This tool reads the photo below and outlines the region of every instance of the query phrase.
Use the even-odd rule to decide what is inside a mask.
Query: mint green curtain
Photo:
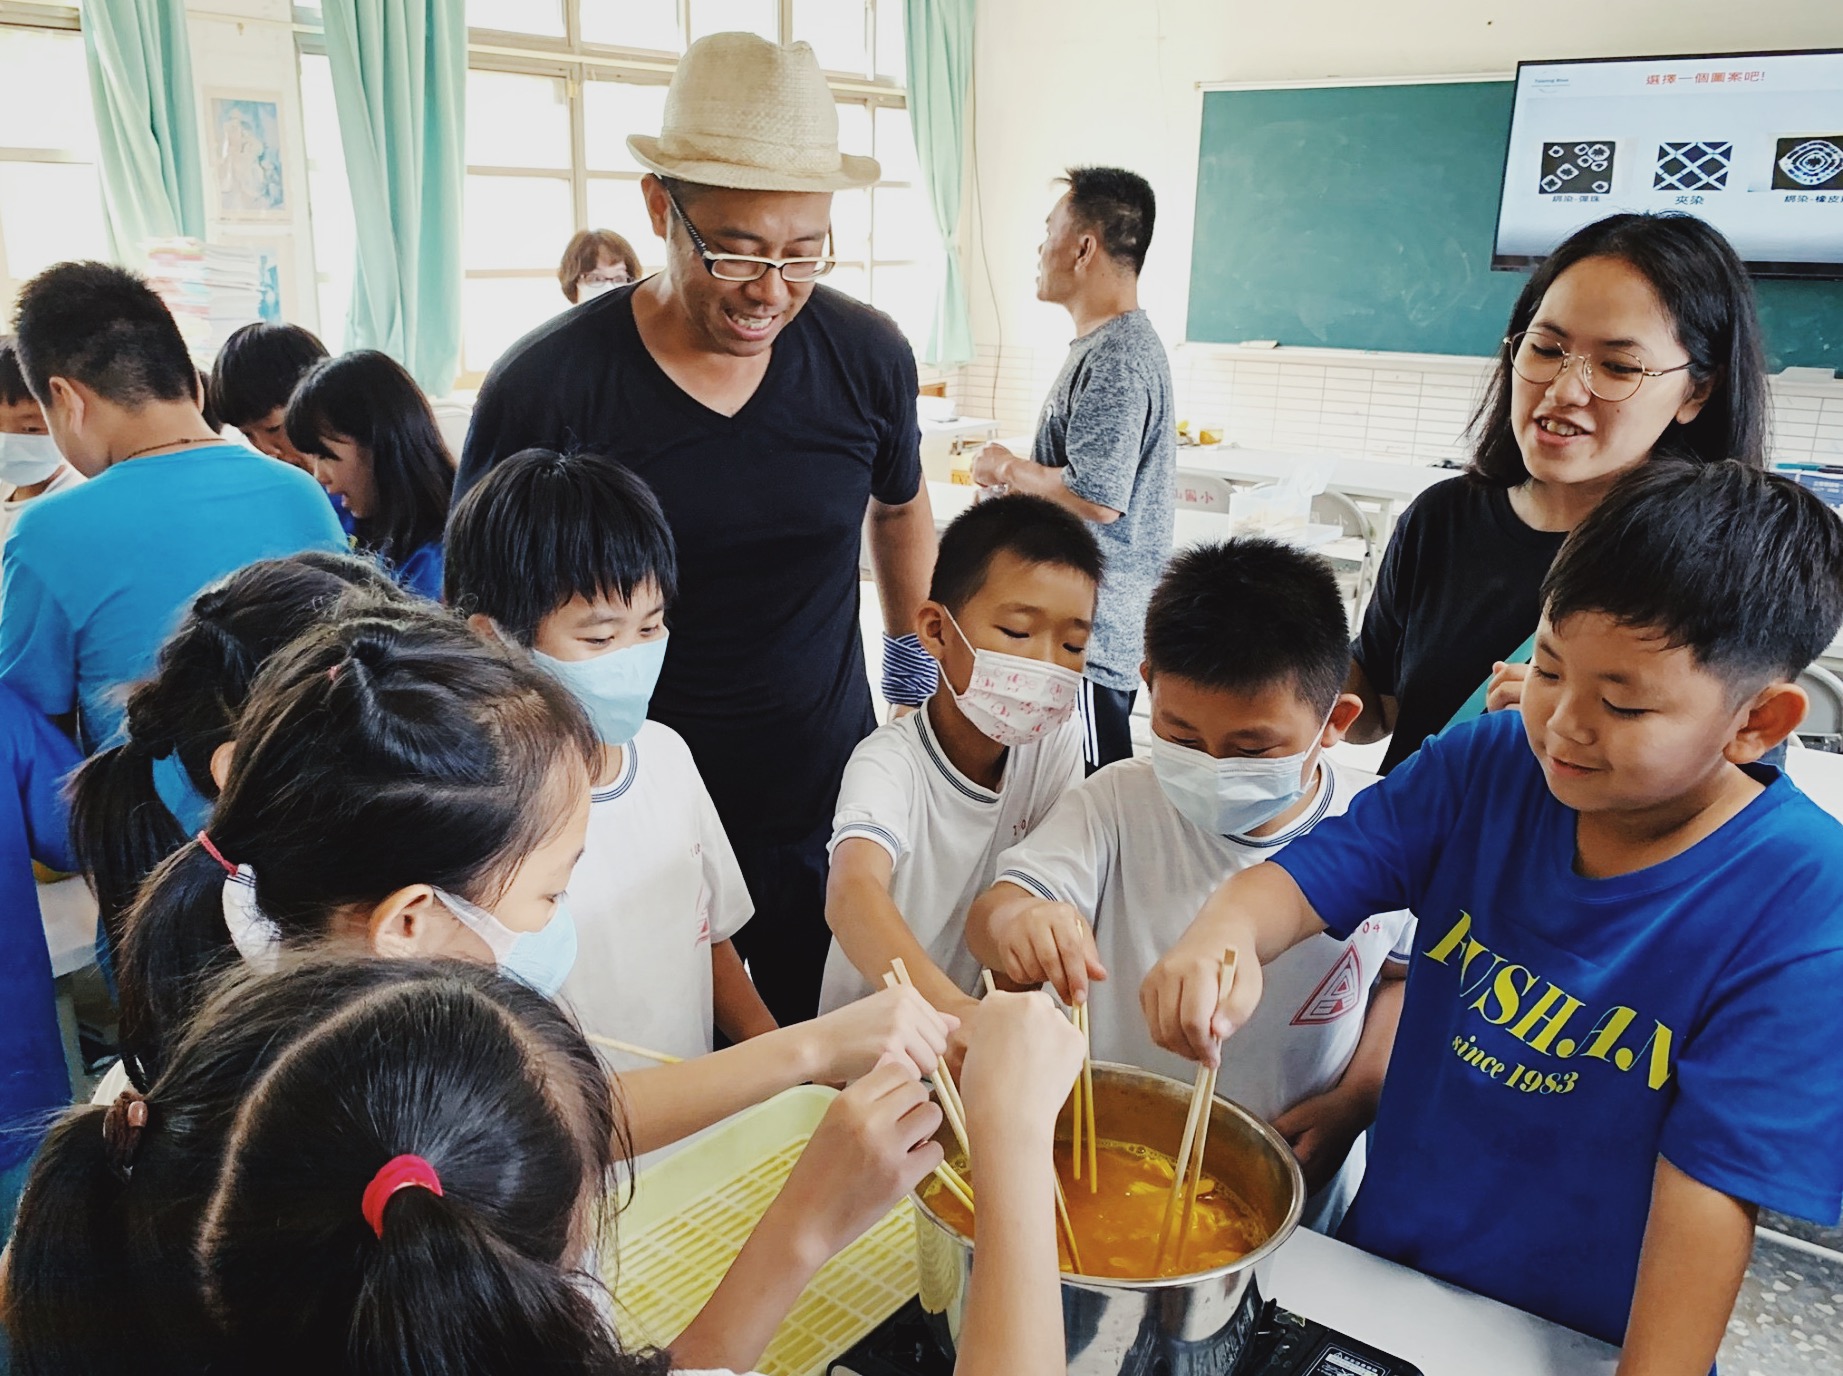
[[[975,0],[906,0],[908,101],[923,185],[942,239],[945,260],[942,286],[929,336],[921,353],[922,362],[944,367],[970,362],[975,355],[958,242],[967,131],[967,108],[973,61]]]
[[[104,210],[114,258],[123,265],[138,265],[144,258],[143,243],[150,238],[183,235],[203,238],[206,228],[203,153],[197,121],[184,0],[86,0],[82,24],[97,135]]]
[[[466,31],[463,0],[324,0],[322,9],[329,62],[356,224],[357,259],[348,333],[351,347],[379,349],[397,358],[431,396],[449,393],[460,368],[462,337],[462,245]]]

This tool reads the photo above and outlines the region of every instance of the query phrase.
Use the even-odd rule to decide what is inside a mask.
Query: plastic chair
[[[1798,676],[1797,682],[1805,691],[1810,701],[1805,717],[1797,728],[1797,734],[1803,737],[1843,737],[1843,680],[1834,673],[1818,664],[1812,664]]]

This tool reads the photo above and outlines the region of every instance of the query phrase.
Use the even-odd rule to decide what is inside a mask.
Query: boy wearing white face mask
[[[1065,1001],[1089,1003],[1095,1056],[1190,1079],[1193,1066],[1154,1044],[1139,1002],[1141,980],[1188,926],[1194,911],[1227,875],[1266,859],[1328,815],[1340,814],[1373,777],[1336,766],[1325,755],[1361,708],[1342,690],[1349,636],[1340,592],[1324,561],[1276,541],[1242,540],[1190,549],[1173,560],[1150,601],[1145,641],[1154,737],[1151,757],[1116,762],[1079,785],[1032,835],[1000,858],[997,883],[972,906],[966,936],[976,956],[1019,983],[1050,982]],[[1400,971],[1390,961],[1411,947],[1412,917],[1398,913],[1372,918],[1346,942],[1327,937],[1301,945],[1267,968],[1269,997],[1223,1062],[1217,1092],[1274,1123],[1295,1147],[1314,1195],[1305,1220],[1314,1227],[1335,1224],[1361,1176],[1361,1133],[1373,1117],[1400,1007]]]
[[[873,990],[900,956],[921,993],[942,1013],[969,1014],[981,967],[963,941],[966,908],[995,876],[997,857],[1040,822],[1081,772],[1080,722],[1075,714],[1102,566],[1099,545],[1083,521],[1043,498],[1017,495],[986,499],[957,518],[941,536],[928,599],[917,614],[921,645],[941,664],[940,685],[919,711],[885,724],[859,744],[845,770],[831,839],[826,916],[834,935],[825,969],[819,1008],[830,1011]]]
[[[671,531],[651,490],[628,469],[602,456],[530,449],[503,462],[457,506],[446,536],[445,600],[483,634],[517,642],[567,685],[588,713],[603,743],[603,764],[593,786],[588,835],[568,889],[580,947],[561,995],[589,1032],[687,1060],[713,1050],[713,1025],[734,1043],[775,1029],[775,1024],[730,941],[754,909],[729,842],[685,742],[671,729],[646,717],[669,643],[663,615],[676,587],[676,553]],[[640,1069],[649,1061],[610,1051],[616,1069]]]
[[[48,431],[42,409],[29,391],[10,336],[0,336],[0,546],[10,534],[15,520],[30,501],[81,483],[82,477],[64,461]]]

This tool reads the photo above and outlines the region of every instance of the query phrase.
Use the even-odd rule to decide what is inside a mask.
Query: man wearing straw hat
[[[836,105],[811,49],[729,32],[700,39],[681,60],[668,92],[660,137],[630,136],[654,230],[666,241],[665,271],[581,305],[527,335],[494,366],[481,391],[460,467],[456,497],[500,460],[530,446],[602,452],[634,468],[656,491],[678,542],[680,595],[670,614],[672,639],[649,712],[687,740],[744,870],[756,915],[734,938],[768,1006],[781,1023],[814,1015],[830,935],[822,914],[831,816],[846,759],[875,723],[857,622],[860,542],[867,531],[886,634],[884,697],[911,706],[933,691],[933,664],[910,634],[932,570],[936,535],[920,471],[914,354],[889,318],[815,282],[829,269],[831,193],[874,183],[877,162],[838,153]]]

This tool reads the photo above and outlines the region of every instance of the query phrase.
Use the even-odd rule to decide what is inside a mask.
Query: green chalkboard
[[[1513,91],[1508,81],[1206,92],[1204,100],[1189,307],[1189,339],[1227,343],[1270,338],[1285,345],[1471,355],[1494,352],[1525,275],[1489,269]],[[1843,282],[1761,281],[1757,285],[1770,365],[1843,366]]]

